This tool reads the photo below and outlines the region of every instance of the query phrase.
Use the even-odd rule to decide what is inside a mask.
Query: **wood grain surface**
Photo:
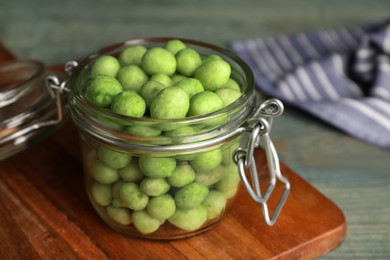
[[[0,163],[0,205],[2,209],[0,216],[0,259],[79,259],[138,259],[142,258],[155,259],[205,259],[311,259],[322,255],[336,248],[344,239],[346,232],[346,222],[343,214],[337,206],[283,164],[281,170],[290,181],[292,190],[284,208],[276,224],[270,228],[264,223],[260,207],[249,196],[242,187],[233,208],[220,224],[205,233],[190,238],[171,241],[153,241],[128,237],[111,230],[97,215],[88,200],[84,187],[77,132],[70,121],[52,137]],[[275,206],[283,189],[282,185],[277,185],[274,193],[269,202],[271,211]],[[260,162],[265,162],[264,153],[260,150],[256,150],[255,157]],[[258,171],[264,173],[266,169],[264,164],[258,163]]]

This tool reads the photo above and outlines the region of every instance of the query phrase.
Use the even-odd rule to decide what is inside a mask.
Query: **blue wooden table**
[[[62,1],[29,1],[1,0],[0,5],[0,40],[21,59],[38,59],[48,64],[59,63],[81,57],[109,44],[129,39],[160,36],[192,38],[224,46],[232,40],[243,39],[341,26],[350,26],[390,18],[390,1],[349,0],[339,1],[303,1],[261,1],[249,0],[239,1],[227,0],[189,1],[158,0],[138,1],[78,1],[74,0]],[[390,259],[390,153],[350,137],[313,117],[291,107],[287,106],[284,115],[276,121],[272,136],[282,161],[338,205],[346,215],[348,225],[347,238],[340,247],[322,258],[327,259]]]

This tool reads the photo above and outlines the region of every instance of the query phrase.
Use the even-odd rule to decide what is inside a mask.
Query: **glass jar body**
[[[111,227],[119,232],[134,236],[156,239],[173,239],[186,237],[198,234],[211,228],[222,219],[232,206],[240,185],[240,179],[236,165],[232,159],[233,152],[238,148],[240,141],[240,135],[216,146],[174,154],[127,151],[109,144],[100,142],[82,134],[81,137],[85,184],[90,201],[101,218]]]
[[[226,214],[232,206],[240,184],[240,179],[237,167],[233,160],[233,153],[239,147],[244,134],[236,130],[242,126],[253,113],[256,104],[251,71],[242,61],[226,50],[205,43],[182,39],[188,47],[193,48],[206,57],[213,54],[217,54],[227,60],[232,68],[232,77],[239,84],[242,94],[235,102],[216,112],[201,116],[170,120],[159,120],[147,118],[137,118],[118,115],[92,105],[84,99],[83,92],[90,79],[90,68],[96,58],[103,54],[116,55],[127,46],[142,45],[149,47],[162,45],[170,39],[163,38],[131,41],[108,47],[86,58],[75,68],[69,81],[71,114],[74,122],[80,133],[86,189],[91,202],[98,214],[110,227],[124,234],[153,239],[175,239],[191,236],[208,230],[217,224]]]

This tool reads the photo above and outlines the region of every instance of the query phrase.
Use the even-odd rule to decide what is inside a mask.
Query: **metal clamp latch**
[[[261,205],[264,218],[266,223],[271,226],[275,223],[287,199],[290,189],[290,184],[287,178],[283,176],[280,170],[280,165],[276,150],[269,135],[271,131],[272,122],[274,117],[279,116],[283,111],[283,105],[278,99],[269,99],[261,104],[253,116],[246,121],[251,129],[246,148],[238,148],[234,154],[234,159],[237,165],[242,182],[252,199]],[[257,171],[255,159],[253,153],[255,148],[260,146],[263,146],[267,160],[269,175],[269,185],[263,195],[260,186],[259,175]],[[281,181],[285,186],[284,191],[271,217],[270,215],[267,202],[275,188],[277,180]],[[250,182],[248,179],[245,172],[245,168],[249,168]]]

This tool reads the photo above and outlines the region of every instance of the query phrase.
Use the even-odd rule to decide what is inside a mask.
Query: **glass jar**
[[[46,89],[45,82],[45,78],[47,74],[46,68],[42,62],[31,60],[15,60],[15,61],[0,62],[0,160],[7,158],[25,149],[47,137],[62,125],[63,119],[62,112],[67,112],[65,107],[57,111],[55,100],[50,96],[50,92]],[[68,113],[64,113],[65,118]],[[60,110],[61,114],[57,114]]]
[[[154,239],[176,239],[195,235],[210,229],[222,219],[233,205],[241,180],[253,198],[263,206],[263,211],[267,216],[267,223],[273,224],[288,194],[289,184],[272,218],[268,218],[267,200],[274,187],[276,177],[286,183],[279,171],[276,154],[268,136],[272,116],[281,113],[282,107],[277,101],[264,108],[257,105],[253,77],[250,69],[243,61],[228,51],[216,46],[194,40],[180,39],[190,48],[205,56],[217,54],[230,64],[232,71],[231,76],[240,86],[242,94],[237,100],[222,109],[210,114],[179,119],[155,119],[124,116],[96,106],[87,101],[84,96],[85,90],[91,80],[90,75],[91,66],[96,58],[104,54],[116,56],[125,48],[132,45],[142,45],[148,48],[163,45],[171,38],[154,38],[129,41],[107,47],[87,57],[74,67],[66,86],[72,118],[80,134],[86,191],[93,206],[104,222],[117,231],[133,236]],[[269,187],[263,197],[261,192],[253,156],[253,149],[262,143],[265,145],[271,176]],[[251,182],[246,177],[245,168],[250,168]],[[58,85],[52,83],[51,86],[58,89]]]

